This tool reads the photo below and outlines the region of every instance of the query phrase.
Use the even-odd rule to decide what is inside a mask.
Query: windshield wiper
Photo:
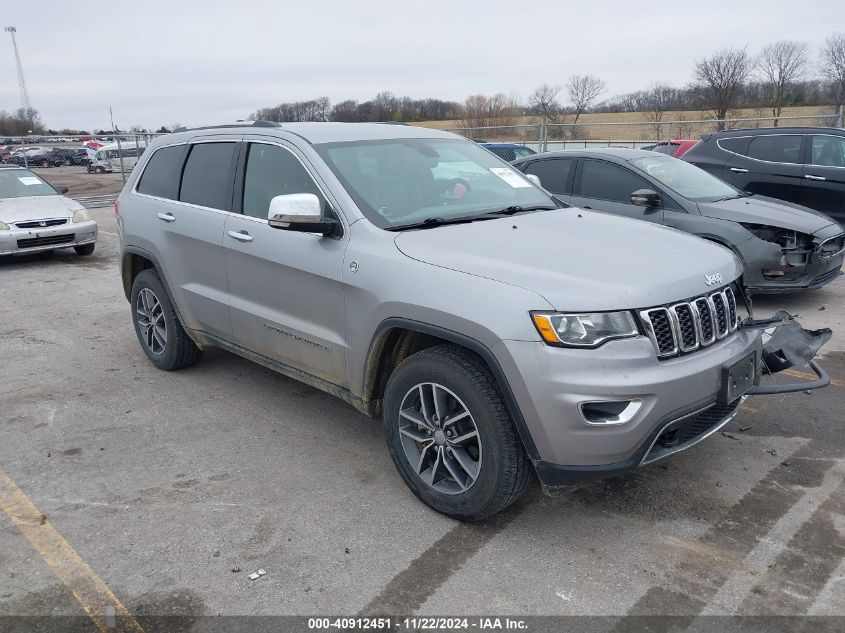
[[[399,231],[409,229],[423,229],[452,224],[469,223],[477,221],[489,220],[509,216],[517,213],[544,210],[552,210],[558,208],[545,205],[525,206],[513,205],[503,209],[469,216],[458,216],[453,218],[431,217],[419,222],[387,227],[386,230],[393,231]]]
[[[475,217],[494,217],[509,216],[517,213],[546,210],[553,210],[560,207],[551,207],[547,205],[522,206],[518,205],[512,205],[500,210],[483,213]]]
[[[451,224],[470,223],[478,220],[493,219],[493,217],[488,217],[487,216],[460,216],[452,218],[433,217],[427,218],[419,222],[388,227],[384,230],[393,231],[399,231],[409,229],[426,229]]]

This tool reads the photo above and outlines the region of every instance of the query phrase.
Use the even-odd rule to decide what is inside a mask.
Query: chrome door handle
[[[175,221],[175,216],[169,213],[158,213],[157,216],[160,219],[166,222],[170,223]]]
[[[806,174],[808,175],[803,176],[807,179],[815,181],[825,181],[826,179],[827,178],[819,176],[813,175]]]
[[[249,242],[253,241],[253,237],[248,234],[249,233],[244,232],[228,231],[228,236],[242,242]]]
[[[733,167],[729,170],[735,173],[748,173],[748,169]]]

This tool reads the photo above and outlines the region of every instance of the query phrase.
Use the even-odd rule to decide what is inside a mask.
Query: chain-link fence
[[[723,119],[661,120],[554,123],[541,119],[529,124],[480,127],[455,127],[446,129],[478,142],[500,142],[521,144],[537,152],[567,149],[597,147],[616,147],[639,148],[662,141],[679,138],[696,139],[705,134],[723,130],[744,128],[785,127],[843,127],[843,108],[835,113],[818,115],[741,118]]]

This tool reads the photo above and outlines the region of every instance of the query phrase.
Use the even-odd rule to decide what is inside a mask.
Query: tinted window
[[[625,168],[606,162],[594,160],[583,160],[580,179],[580,195],[584,197],[602,199],[630,204],[630,197],[633,192],[639,189],[653,189],[652,185],[642,178]]]
[[[231,176],[232,159],[236,144],[231,143],[199,143],[192,146],[183,173],[180,194],[180,201],[207,207],[226,210],[231,206],[228,194]]]
[[[325,200],[316,184],[300,162],[290,151],[275,145],[259,144],[251,144],[249,148],[244,179],[243,204],[242,210],[245,215],[263,219],[267,219],[270,201],[274,196],[301,193],[312,193],[319,197],[325,214]]]
[[[803,137],[799,135],[772,135],[770,136],[759,136],[752,139],[749,145],[748,156],[760,160],[784,163],[801,163],[801,146]]]
[[[147,164],[137,188],[140,193],[171,199],[176,199],[179,178],[185,145],[178,145],[159,149],[153,155]]]
[[[825,136],[812,136],[812,149],[811,164],[819,166],[824,166],[845,167],[845,137]]]
[[[562,194],[570,192],[568,185],[569,177],[574,159],[555,158],[551,159],[536,161],[529,164],[525,171],[526,174],[532,174],[537,176],[540,180],[543,187],[550,192]]]
[[[665,144],[660,144],[654,147],[653,151],[663,154],[672,156],[679,146],[676,144],[667,143]]]
[[[750,138],[748,137],[741,137],[739,138],[731,138],[719,139],[717,142],[722,149],[736,153],[747,155]]]

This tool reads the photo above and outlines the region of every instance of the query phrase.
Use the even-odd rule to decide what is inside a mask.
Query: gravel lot
[[[534,495],[486,525],[462,525],[426,509],[405,487],[390,462],[379,425],[331,397],[225,352],[211,350],[194,368],[172,373],[157,372],[147,361],[135,338],[117,270],[115,228],[111,209],[95,209],[102,233],[94,256],[80,259],[70,252],[0,261],[0,468],[130,612],[140,616],[176,614],[189,625],[199,615],[327,614],[388,613],[392,614],[695,615],[720,614],[845,615],[845,415],[845,280],[806,294],[756,299],[759,317],[781,306],[803,315],[805,325],[837,328],[823,360],[836,384],[816,393],[751,398],[724,432],[665,463],[558,498]],[[0,513],[0,615],[85,615],[67,582],[24,537],[13,506]],[[76,168],[40,170],[51,183],[71,185],[70,195],[93,195],[115,185],[115,175],[79,178]],[[268,573],[254,582],[246,574],[261,568]]]

